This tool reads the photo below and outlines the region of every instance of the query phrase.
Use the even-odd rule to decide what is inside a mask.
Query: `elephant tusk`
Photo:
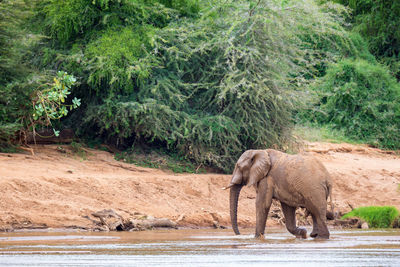
[[[230,184],[229,186],[221,188],[223,189],[221,190],[226,190],[230,188],[236,184]]]

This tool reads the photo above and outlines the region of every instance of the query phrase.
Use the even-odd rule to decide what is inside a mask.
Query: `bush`
[[[199,19],[182,18],[161,29],[155,29],[150,41],[140,47],[147,47],[147,54],[143,49],[140,64],[133,64],[135,68],[148,74],[141,79],[131,74],[130,79],[123,79],[123,71],[129,71],[129,67],[123,67],[114,81],[124,80],[129,82],[116,94],[103,95],[103,99],[88,107],[80,128],[83,134],[96,132],[106,139],[127,146],[139,143],[157,144],[197,162],[218,167],[226,171],[230,171],[239,155],[246,149],[271,147],[286,148],[291,139],[291,111],[298,95],[298,89],[308,81],[311,66],[339,56],[335,42],[341,40],[348,52],[356,50],[350,38],[337,21],[338,15],[325,11],[311,1],[288,2],[286,7],[274,2],[250,6],[247,1],[228,1],[223,4],[211,6],[203,10],[203,14]],[[113,92],[112,85],[103,80],[100,89],[104,92]],[[112,60],[102,66],[101,73],[110,66],[116,66]],[[323,50],[318,46],[312,47],[312,42],[326,42]],[[122,36],[116,34],[110,42],[118,46],[117,36]],[[129,63],[129,57],[123,56],[124,61]],[[312,38],[303,38],[312,32]],[[119,52],[112,55],[119,59]],[[119,47],[112,50],[120,51]]]
[[[395,78],[391,76],[387,68],[378,64],[372,64],[363,60],[346,59],[329,67],[325,76],[320,79],[314,87],[319,94],[317,98],[316,108],[311,116],[319,123],[331,125],[335,129],[339,129],[345,132],[346,135],[357,140],[362,140],[370,144],[384,148],[395,149],[400,148],[400,87]]]
[[[366,221],[370,227],[377,228],[386,228],[393,227],[395,222],[399,217],[399,211],[395,207],[389,206],[381,206],[383,207],[375,206],[370,206],[368,207],[363,207],[357,208],[346,214],[342,218],[344,219],[353,217],[357,217]]]
[[[271,147],[287,149],[291,141],[292,115],[293,108],[303,102],[301,89],[315,77],[323,75],[328,62],[340,59],[342,53],[353,55],[360,53],[357,41],[343,27],[348,12],[343,6],[330,3],[321,6],[310,0],[292,1],[207,1],[183,0],[177,1],[161,0],[157,1],[109,0],[71,0],[65,1],[39,0],[36,19],[52,40],[36,47],[35,56],[31,59],[39,68],[63,69],[77,77],[80,85],[75,88],[73,94],[82,99],[83,108],[71,116],[67,123],[77,128],[80,134],[104,140],[126,149],[139,143],[166,148],[169,152],[183,155],[197,164],[210,165],[227,171],[231,170],[238,156],[246,149]]]
[[[0,125],[0,151],[5,151],[16,143],[23,142],[27,132],[32,130],[35,134],[35,127],[52,126],[52,122],[60,119],[68,114],[68,112],[80,106],[80,100],[76,98],[73,99],[71,104],[67,104],[67,98],[70,93],[70,89],[74,85],[75,81],[74,77],[63,72],[58,72],[57,76],[47,75],[30,75],[25,79],[9,83],[4,87],[0,87]],[[54,130],[55,135],[58,135],[58,131]],[[53,78],[53,83],[47,82]]]
[[[55,0],[38,0],[36,8],[37,13],[36,17],[40,21],[43,31],[52,38],[54,42],[67,46],[69,42],[81,38],[91,38],[96,35],[98,30],[102,30],[106,29],[110,26],[119,26],[152,25],[156,27],[163,27],[167,25],[169,21],[180,16],[193,16],[197,14],[199,10],[198,0],[180,0],[176,1],[166,0],[68,0],[61,1]]]

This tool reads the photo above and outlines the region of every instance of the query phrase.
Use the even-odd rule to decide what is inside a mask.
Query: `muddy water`
[[[265,240],[254,239],[250,230],[239,236],[234,236],[231,230],[185,230],[118,233],[47,232],[13,233],[0,233],[0,265],[15,266],[133,266],[263,266],[267,265],[294,266],[308,265],[319,266],[400,266],[400,231],[382,231],[378,230],[358,231],[331,231],[331,239],[326,241],[309,239],[305,240],[296,239],[284,230],[274,230],[268,229]]]

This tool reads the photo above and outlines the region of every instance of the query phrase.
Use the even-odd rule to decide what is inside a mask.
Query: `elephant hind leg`
[[[318,214],[320,215],[316,218],[317,222],[318,229],[318,233],[316,237],[317,238],[329,239],[330,234],[327,226],[325,221],[326,219],[326,212],[322,213],[324,214]]]
[[[289,206],[281,201],[282,210],[285,217],[285,221],[286,225],[288,231],[297,237],[303,238],[307,238],[307,233],[306,229],[297,227],[296,224],[296,219],[295,214],[296,208],[294,207]]]
[[[313,229],[311,233],[310,234],[311,237],[315,238],[318,234],[318,226],[316,218],[314,214],[310,214],[312,215],[313,223]]]
[[[320,238],[329,239],[330,234],[326,224],[326,209],[324,209],[320,210],[314,207],[310,208],[313,220],[313,230],[310,236],[314,238]]]

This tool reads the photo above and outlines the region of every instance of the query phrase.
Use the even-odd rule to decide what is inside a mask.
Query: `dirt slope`
[[[113,160],[112,154],[102,151],[91,150],[87,160],[84,160],[70,151],[68,146],[62,146],[62,153],[56,145],[36,146],[34,156],[28,154],[0,154],[0,229],[4,230],[23,227],[76,227],[91,228],[95,225],[90,219],[93,212],[105,209],[113,209],[122,215],[128,217],[138,212],[156,217],[164,217],[179,221],[180,226],[211,226],[215,220],[222,225],[229,225],[228,192],[220,189],[230,181],[230,175],[212,174],[176,174],[159,170],[143,168]],[[400,156],[367,147],[344,144],[310,143],[305,150],[313,154],[323,162],[332,175],[334,182],[334,204],[342,211],[350,210],[348,203],[355,207],[369,205],[392,205],[400,209]],[[241,193],[239,205],[239,224],[255,225],[255,211],[254,207],[255,195],[254,188],[245,188]],[[269,224],[273,224],[274,220],[269,220]]]

